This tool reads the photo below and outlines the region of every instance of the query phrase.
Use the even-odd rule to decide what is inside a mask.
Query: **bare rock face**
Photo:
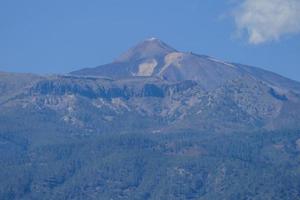
[[[297,128],[300,110],[300,98],[292,92],[279,90],[253,78],[236,79],[214,89],[207,90],[201,82],[191,81],[172,82],[152,77],[142,77],[130,79],[114,80],[99,78],[64,76],[57,76],[53,77],[45,77],[17,93],[14,97],[1,103],[7,109],[12,109],[19,107],[36,110],[50,109],[59,115],[59,120],[69,124],[92,130],[97,130],[111,126],[125,128],[117,124],[122,122],[143,124],[147,128],[155,130],[161,129],[172,130],[183,129],[206,130],[221,132],[240,130],[257,130],[261,129],[274,130],[285,128]],[[133,118],[128,118],[131,114]],[[82,116],[91,116],[86,118]]]

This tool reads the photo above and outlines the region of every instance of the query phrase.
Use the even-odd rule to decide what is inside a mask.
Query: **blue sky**
[[[150,37],[157,37],[179,50],[189,51],[212,56],[229,61],[261,67],[278,73],[296,80],[300,80],[300,21],[298,9],[300,5],[298,0],[153,0],[53,0],[46,1],[36,0],[0,0],[0,71],[29,72],[44,74],[55,73],[65,73],[85,67],[92,67],[107,63],[136,43]]]

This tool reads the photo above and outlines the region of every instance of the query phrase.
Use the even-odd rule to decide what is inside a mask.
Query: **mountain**
[[[134,46],[111,63],[97,67],[78,70],[65,75],[40,76],[38,75],[0,72],[0,171],[0,199],[135,199],[140,200],[175,199],[228,199],[232,200],[247,199],[300,199],[300,123],[300,83],[262,69],[245,65],[222,61],[212,57],[178,51],[157,38],[150,38]]]
[[[125,80],[136,80],[138,85],[143,85],[144,80],[153,79],[157,80],[155,84],[166,94],[161,103],[154,104],[150,110],[156,110],[155,114],[151,113],[150,115],[156,115],[165,119],[172,119],[168,125],[173,124],[182,124],[179,126],[187,126],[214,130],[219,128],[222,132],[226,129],[233,130],[237,127],[247,129],[257,128],[272,129],[298,127],[298,122],[300,85],[298,82],[290,80],[274,73],[254,67],[222,61],[212,57],[182,52],[176,50],[158,39],[152,38],[144,41],[131,48],[112,63],[93,68],[79,70],[71,73],[71,75],[75,75],[82,78],[92,76],[97,77],[106,77],[112,79],[112,81]],[[171,85],[185,85],[189,81],[190,87],[186,88],[182,91],[171,92],[165,90]],[[161,88],[160,84],[167,85]],[[145,105],[144,102],[138,105]]]
[[[164,80],[175,82],[189,80],[196,81],[206,88],[215,88],[220,86],[227,82],[235,79],[252,78],[263,81],[268,84],[280,87],[286,87],[290,89],[300,90],[300,84],[296,82],[267,71],[258,68],[222,61],[212,57],[200,55],[190,52],[187,53],[178,51],[168,45],[160,40],[155,38],[150,38],[138,44],[123,54],[112,63],[93,68],[88,68],[72,72],[70,74],[81,76],[98,76],[109,77],[115,79],[139,77],[157,77]]]

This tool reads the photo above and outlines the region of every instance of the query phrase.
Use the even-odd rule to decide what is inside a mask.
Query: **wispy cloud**
[[[291,34],[300,33],[300,0],[242,0],[237,6],[233,14],[237,28],[239,33],[247,35],[249,43],[254,44],[258,44],[263,43],[269,41],[278,40],[284,35]]]

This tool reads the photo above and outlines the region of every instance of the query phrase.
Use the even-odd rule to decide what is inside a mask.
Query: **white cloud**
[[[246,33],[249,38],[249,43],[254,44],[258,44],[269,41],[278,40],[284,35],[291,34],[300,33],[300,0],[243,0],[237,7],[234,12],[234,16],[235,20],[239,33]]]

